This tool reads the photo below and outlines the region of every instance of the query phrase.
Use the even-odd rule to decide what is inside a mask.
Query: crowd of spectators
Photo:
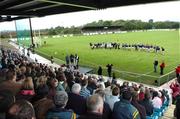
[[[75,68],[79,68],[79,57],[76,53],[75,55],[71,54],[70,55],[69,57],[68,53],[65,58],[66,64],[66,65],[70,66],[74,66]]]
[[[152,88],[132,83],[126,82],[122,84],[118,84],[117,82],[112,82],[109,80],[105,82],[97,77],[93,75],[86,75],[79,72],[78,69],[72,70],[65,66],[63,67],[54,68],[45,64],[38,63],[34,62],[30,62],[27,57],[16,52],[8,50],[2,49],[0,54],[1,58],[0,79],[0,119],[59,119],[146,119],[147,116],[153,115],[153,110],[156,108],[161,108],[164,102],[169,101],[169,96],[167,90],[156,90]]]
[[[174,116],[178,119],[180,119],[180,76],[178,76],[176,81],[172,82],[170,86],[170,87],[172,90],[172,103],[176,105],[174,112]]]

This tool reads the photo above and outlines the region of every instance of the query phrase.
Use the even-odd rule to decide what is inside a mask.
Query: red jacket
[[[160,66],[162,68],[166,67],[165,66],[165,63],[161,63]]]
[[[139,95],[139,99],[140,101],[144,99],[144,95],[145,96],[143,92],[140,92]]]
[[[179,73],[180,75],[180,67],[179,65],[176,69],[176,73],[178,74]]]
[[[171,88],[173,92],[172,95],[174,98],[178,95],[180,94],[180,86],[177,84],[171,84],[170,87]]]

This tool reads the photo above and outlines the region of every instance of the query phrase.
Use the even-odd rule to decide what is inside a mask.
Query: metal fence
[[[176,71],[172,71],[164,75],[160,76],[156,76],[145,74],[136,73],[124,71],[120,71],[115,69],[113,69],[113,73],[114,71],[116,75],[116,78],[119,78],[125,80],[141,83],[150,85],[159,86],[175,78],[176,77],[175,72]],[[99,66],[88,62],[85,63],[87,64],[83,64],[80,66],[89,67],[90,67],[94,69],[94,71],[90,73],[95,74],[97,73],[97,66]],[[36,51],[36,53],[50,60],[50,56],[42,52],[38,51]],[[54,58],[54,61],[58,64],[65,64],[65,61],[62,60],[57,58]],[[106,67],[101,67],[105,70],[106,70]],[[103,75],[107,75],[104,71]]]
[[[158,87],[159,86],[175,78],[176,76],[176,75],[175,71],[172,71],[168,73],[159,77],[158,83]]]
[[[142,74],[130,72],[122,71],[121,71],[116,70],[114,71],[118,73],[118,77],[120,77],[122,79],[136,82],[145,84],[159,86],[175,78],[176,77],[175,72],[176,71],[172,71],[164,75],[160,76],[154,76],[146,74]]]

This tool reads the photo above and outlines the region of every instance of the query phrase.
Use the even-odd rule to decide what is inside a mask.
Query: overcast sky
[[[165,2],[149,4],[145,4],[129,6],[122,7],[110,8],[103,10],[96,10],[79,12],[69,13],[64,14],[54,15],[38,18],[32,18],[32,28],[35,29],[41,29],[59,26],[69,27],[73,25],[76,26],[80,26],[93,21],[104,20],[115,20],[122,19],[126,20],[135,19],[145,21],[149,21],[147,20],[152,19],[155,21],[168,21],[166,20],[172,21],[176,21],[180,22],[180,1],[175,1],[177,2]],[[14,22],[3,22],[5,23],[0,23],[0,30],[15,30],[15,26]]]

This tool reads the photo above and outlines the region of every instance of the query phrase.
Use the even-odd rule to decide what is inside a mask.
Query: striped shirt
[[[82,87],[81,92],[80,90],[80,95],[84,97],[85,98],[89,97],[90,96],[90,92],[86,87]]]

